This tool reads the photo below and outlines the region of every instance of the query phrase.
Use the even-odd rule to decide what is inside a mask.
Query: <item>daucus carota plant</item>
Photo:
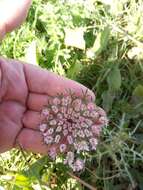
[[[100,132],[103,126],[107,125],[107,119],[106,114],[104,110],[97,106],[91,101],[87,98],[87,94],[85,93],[82,98],[77,97],[76,95],[70,92],[67,96],[61,94],[54,97],[49,97],[47,105],[43,108],[41,113],[44,118],[39,126],[39,128],[43,136],[44,143],[49,146],[49,150],[48,154],[53,160],[59,155],[63,155],[64,159],[64,164],[67,164],[74,171],[79,171],[83,169],[85,164],[86,159],[85,154],[90,151],[95,151],[97,145]]]

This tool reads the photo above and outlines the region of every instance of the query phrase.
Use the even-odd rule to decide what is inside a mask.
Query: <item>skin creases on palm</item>
[[[9,150],[14,147],[18,147],[19,145],[26,150],[31,151],[37,153],[47,154],[48,148],[43,142],[43,138],[40,132],[38,127],[41,120],[40,113],[44,105],[46,105],[48,101],[48,96],[55,96],[59,93],[64,93],[66,96],[66,90],[70,89],[79,97],[83,96],[83,92],[87,92],[89,98],[94,101],[95,97],[93,93],[84,86],[76,82],[35,66],[28,64],[23,64],[19,61],[13,60],[9,60],[4,58],[0,58],[0,121],[0,152],[3,152]]]
[[[22,118],[24,113],[26,109],[26,101],[28,93],[28,90],[26,82],[23,68],[23,64],[20,64],[16,61],[11,61],[0,58],[0,72],[1,70],[0,77],[0,152],[2,152],[6,151],[10,149],[14,146],[16,137],[17,137],[23,126],[22,123]]]

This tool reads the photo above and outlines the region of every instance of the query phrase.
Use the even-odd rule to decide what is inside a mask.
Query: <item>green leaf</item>
[[[120,70],[116,64],[111,70],[109,73],[108,77],[107,78],[108,85],[110,90],[112,91],[116,91],[120,89],[121,85],[121,75]]]
[[[40,179],[41,176],[40,173],[44,166],[47,162],[48,157],[47,159],[47,157],[42,157],[42,158],[38,160],[33,164],[32,164],[28,170],[24,171],[23,172],[24,175],[31,178]]]
[[[95,54],[95,56],[99,55],[106,47],[109,39],[110,34],[110,30],[109,26],[106,26],[103,31],[100,32],[97,36],[93,46],[90,50],[91,51]]]
[[[133,97],[134,96],[140,97],[143,101],[143,85],[140,85],[140,84],[134,89],[133,93]]]
[[[77,75],[78,75],[81,70],[82,70],[83,66],[80,62],[77,62],[73,64],[70,68],[67,73],[68,78],[75,80]]]
[[[105,91],[104,91],[102,95],[103,103],[103,107],[107,112],[112,108],[112,104],[115,96],[114,96],[113,92],[112,94],[109,90]]]

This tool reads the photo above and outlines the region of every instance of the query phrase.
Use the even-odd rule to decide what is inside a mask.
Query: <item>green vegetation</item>
[[[22,60],[33,63],[67,77],[80,82],[94,91],[96,95],[96,103],[101,106],[107,111],[109,120],[109,126],[103,129],[100,143],[98,146],[96,153],[92,154],[84,172],[75,174],[78,178],[77,180],[73,179],[65,167],[59,162],[53,163],[46,157],[42,157],[16,150],[0,155],[0,185],[10,190],[33,190],[46,190],[50,189],[59,190],[85,190],[90,188],[82,185],[83,182],[92,186],[100,190],[132,190],[143,189],[143,4],[142,0],[81,0],[34,0],[26,22],[17,30],[8,35],[2,43],[0,47],[0,54],[7,57]]]

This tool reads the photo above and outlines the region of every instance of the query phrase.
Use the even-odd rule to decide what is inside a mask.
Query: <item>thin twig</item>
[[[97,189],[84,181],[78,177],[73,174],[69,172],[67,172],[69,176],[77,180],[77,181],[91,190],[97,190]]]

